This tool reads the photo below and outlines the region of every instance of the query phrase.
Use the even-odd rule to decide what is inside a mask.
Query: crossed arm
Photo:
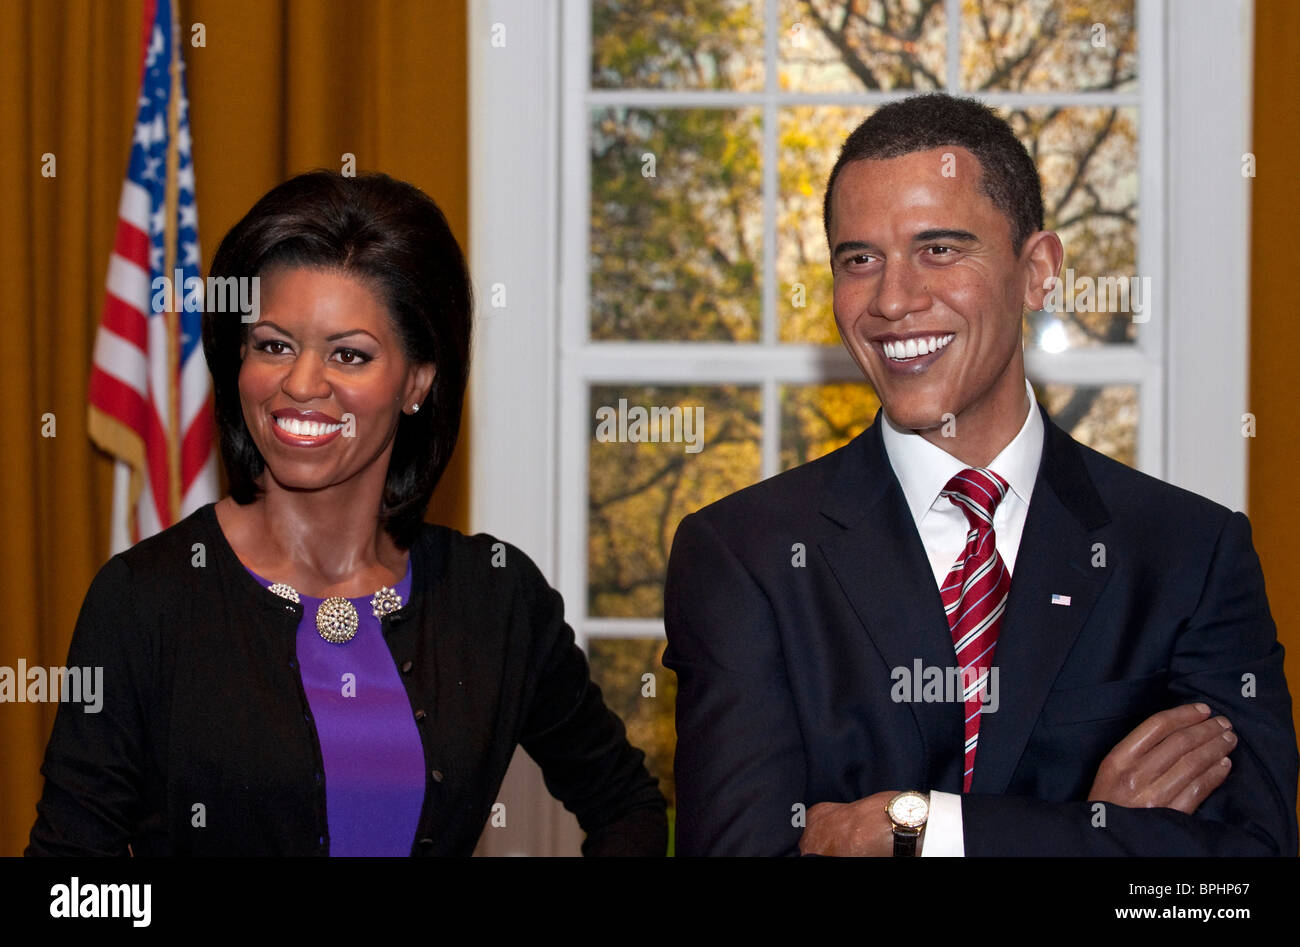
[[[1199,605],[1179,635],[1169,670],[1170,708],[1148,719],[1114,747],[1101,763],[1086,798],[1059,802],[1024,796],[963,795],[964,847],[967,855],[1295,855],[1297,848],[1295,784],[1300,768],[1281,658],[1245,516],[1233,513],[1220,536]],[[795,712],[773,614],[765,593],[706,519],[695,517],[682,522],[670,567],[665,610],[670,644],[664,663],[678,671],[678,850],[685,854],[891,854],[892,838],[884,805],[897,789],[842,804],[809,800],[805,828],[791,823],[791,803],[803,800],[806,783],[804,743]],[[1105,825],[1097,825],[1095,804],[1104,805]],[[1252,692],[1242,686],[1245,675],[1255,684]]]
[[[1230,754],[1239,742],[1226,716],[1212,716],[1209,705],[1201,703],[1177,706],[1152,715],[1129,734],[1103,759],[1086,801],[1105,802],[1128,808],[1168,808],[1191,816],[1214,790],[1223,784],[1231,768]],[[849,803],[822,802],[810,808],[799,844],[800,853],[833,856],[892,856],[894,835],[884,808],[895,793],[894,789]]]

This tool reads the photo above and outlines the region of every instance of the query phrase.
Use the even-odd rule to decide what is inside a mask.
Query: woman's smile
[[[335,438],[345,427],[343,423],[332,417],[317,411],[303,412],[292,409],[279,409],[271,413],[272,425],[275,434],[284,443],[300,447],[314,447],[327,443]]]

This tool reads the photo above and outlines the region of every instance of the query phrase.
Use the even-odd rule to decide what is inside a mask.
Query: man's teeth
[[[281,428],[296,436],[314,437],[334,432],[342,428],[343,424],[327,424],[311,421],[302,421],[290,418],[276,417],[274,422]]]
[[[945,346],[955,337],[955,333],[941,336],[937,336],[913,338],[897,342],[887,341],[882,344],[886,357],[895,360],[905,360],[932,353]]]

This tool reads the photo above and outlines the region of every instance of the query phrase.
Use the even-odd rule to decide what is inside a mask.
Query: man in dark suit
[[[827,185],[826,216],[838,330],[884,406],[869,429],[828,456],[734,494],[684,519],[675,537],[666,588],[667,666],[677,671],[677,850],[683,854],[1221,855],[1297,854],[1297,747],[1279,646],[1246,516],[1128,468],[1076,442],[1038,407],[1024,376],[1022,312],[1040,309],[1064,254],[1058,235],[1044,231],[1040,185],[1033,162],[1002,119],[975,102],[931,94],[881,107],[848,139]]]

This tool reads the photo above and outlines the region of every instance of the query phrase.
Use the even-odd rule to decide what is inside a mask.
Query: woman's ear
[[[404,407],[415,404],[423,405],[429,395],[436,372],[436,365],[432,362],[419,364],[413,372],[407,388],[407,395]]]

